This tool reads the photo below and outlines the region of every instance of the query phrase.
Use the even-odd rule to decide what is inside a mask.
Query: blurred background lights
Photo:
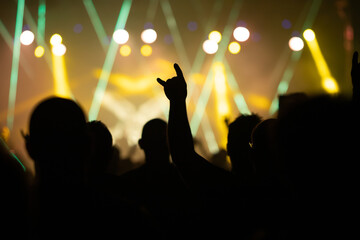
[[[53,47],[54,46],[58,45],[62,43],[62,37],[58,34],[53,34],[51,38],[50,39],[50,43]]]
[[[334,94],[332,93],[336,93],[340,90],[339,89],[338,85],[334,78],[330,77],[329,77],[322,79],[322,85],[325,90],[329,93]]]
[[[148,22],[144,24],[144,29],[154,29],[154,25],[150,22]]]
[[[120,29],[116,30],[113,34],[113,39],[116,43],[121,44],[125,44],[129,39],[129,33],[124,29]]]
[[[213,31],[211,32],[210,33],[208,37],[210,41],[211,40],[212,40],[216,42],[217,43],[219,43],[221,41],[222,37],[221,33],[217,31]]]
[[[308,29],[304,31],[303,36],[305,39],[305,40],[309,41],[313,41],[315,38],[315,34],[313,30],[309,29]]]
[[[250,33],[248,29],[244,27],[238,27],[233,31],[233,35],[236,40],[240,42],[243,42],[248,40],[250,36]]]
[[[302,39],[298,37],[292,37],[289,41],[289,43],[288,43],[291,50],[295,51],[299,51],[303,49],[304,45],[304,43]]]
[[[290,29],[292,26],[291,22],[287,19],[284,19],[281,24],[284,29]]]
[[[140,50],[142,55],[146,57],[150,56],[152,53],[152,47],[149,45],[143,45]]]
[[[37,46],[34,52],[35,57],[40,58],[44,55],[45,52],[44,47],[40,46]]]
[[[75,33],[81,33],[83,29],[83,26],[80,24],[75,24],[73,30]]]
[[[235,54],[239,53],[241,48],[239,43],[237,42],[231,42],[228,47],[229,52],[233,54]]]
[[[203,50],[208,54],[212,54],[216,53],[218,49],[218,45],[216,41],[210,40],[205,40],[203,44]]]
[[[60,44],[53,45],[52,49],[52,53],[57,56],[63,56],[65,54],[66,50],[66,49],[65,45],[64,45],[60,43]]]
[[[126,57],[130,55],[131,53],[131,47],[128,45],[125,45],[121,46],[119,51],[121,55],[122,56]]]
[[[24,45],[29,45],[33,42],[35,37],[33,33],[30,30],[26,30],[22,32],[20,36],[20,42]]]
[[[148,29],[144,30],[141,34],[141,38],[144,43],[150,44],[156,41],[157,37],[157,34],[155,30],[151,29]]]
[[[196,31],[198,27],[196,22],[195,21],[192,21],[188,22],[187,26],[190,31]]]

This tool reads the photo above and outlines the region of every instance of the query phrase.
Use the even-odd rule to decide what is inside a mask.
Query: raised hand
[[[165,81],[159,78],[157,78],[158,83],[162,85],[164,87],[164,91],[167,97],[170,101],[176,101],[185,100],[187,95],[187,89],[186,82],[183,75],[182,71],[179,66],[179,65],[175,63],[174,68],[176,72],[176,76],[172,78]]]

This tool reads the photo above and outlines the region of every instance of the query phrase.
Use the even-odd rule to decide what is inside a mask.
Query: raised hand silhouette
[[[165,81],[159,78],[157,78],[158,83],[162,85],[164,89],[166,95],[169,100],[185,100],[187,95],[187,86],[182,71],[179,66],[179,65],[175,63],[174,65],[174,69],[175,69],[177,75],[174,77]]]

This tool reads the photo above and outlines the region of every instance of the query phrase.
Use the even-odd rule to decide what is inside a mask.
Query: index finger
[[[174,66],[174,68],[178,77],[182,77],[183,79],[183,75],[182,71],[177,63],[175,63]]]

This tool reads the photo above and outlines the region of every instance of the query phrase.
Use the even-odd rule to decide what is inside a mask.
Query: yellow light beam
[[[67,98],[71,98],[72,96],[70,88],[68,82],[67,74],[65,64],[64,56],[58,56],[54,54],[52,54],[53,73],[54,81],[54,92],[56,96]]]
[[[339,88],[337,83],[335,79],[333,78],[326,62],[321,51],[318,43],[316,37],[315,33],[310,29],[308,29],[304,31],[303,35],[309,48],[311,54],[313,58],[320,76],[322,81],[322,85],[325,91],[332,94],[337,93],[339,92]]]

